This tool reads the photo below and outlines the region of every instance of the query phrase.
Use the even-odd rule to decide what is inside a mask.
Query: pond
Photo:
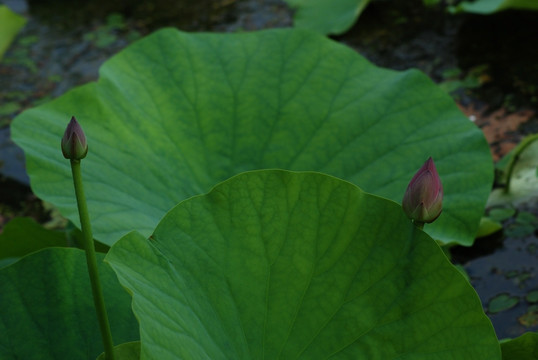
[[[0,228],[14,216],[31,216],[42,222],[50,220],[48,211],[31,192],[22,153],[9,139],[9,123],[19,112],[54,98],[77,86],[97,79],[99,66],[107,59],[132,42],[158,28],[172,26],[187,31],[236,32],[291,26],[293,13],[284,2],[277,0],[168,1],[164,0],[134,2],[126,1],[36,1],[11,0],[4,3],[28,18],[28,22],[0,64],[0,144],[1,154]],[[492,158],[497,161],[503,157],[527,135],[536,133],[538,128],[538,48],[535,43],[538,38],[538,12],[508,11],[489,16],[448,14],[440,7],[426,8],[420,1],[398,2],[378,1],[371,4],[350,31],[334,39],[355,49],[378,66],[399,70],[419,68],[450,93],[465,114],[483,129],[491,146]],[[453,259],[468,275],[496,329],[499,338],[515,337],[526,331],[538,330],[538,239],[536,230],[538,209],[535,198],[519,203],[508,216],[501,219],[504,231],[478,240],[472,248],[452,248]]]

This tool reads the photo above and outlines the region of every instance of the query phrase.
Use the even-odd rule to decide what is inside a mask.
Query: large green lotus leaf
[[[132,45],[102,66],[99,81],[78,88],[49,103],[25,112],[14,120],[12,134],[15,141],[25,150],[32,188],[39,197],[53,204],[74,223],[79,223],[69,164],[60,152],[60,140],[71,115],[76,115],[89,139],[89,154],[81,164],[96,239],[111,244],[133,229],[148,236],[165,213],[183,199],[209,191],[215,184],[243,171],[268,168],[320,171],[353,182],[368,191],[400,202],[410,179],[429,156],[433,156],[444,185],[445,197],[443,215],[425,230],[441,241],[471,245],[492,183],[493,167],[488,147],[481,131],[461,113],[450,98],[419,71],[398,72],[377,68],[349,48],[311,32],[288,29],[239,34],[189,34],[166,28]]]
[[[502,360],[534,360],[538,359],[538,333],[525,333],[519,337],[502,343],[501,345],[502,353]]]
[[[508,9],[533,10],[538,10],[538,1],[534,0],[477,0],[472,2],[466,1],[462,2],[456,6],[451,7],[450,10],[452,12],[466,12],[482,14],[489,14],[500,11]]]
[[[68,248],[48,248],[23,258],[14,264],[0,270],[0,335],[0,359],[6,360],[11,359],[38,360],[81,359],[95,360],[103,350],[103,346],[94,306],[84,252],[78,249]],[[102,262],[104,255],[97,253],[98,265],[114,341],[120,343],[139,339],[138,324],[131,310],[130,295],[122,288],[110,267]]]
[[[0,60],[1,60],[5,52],[17,34],[20,30],[25,25],[27,20],[23,17],[11,11],[8,7],[4,5],[0,5]]]
[[[140,359],[140,341],[131,342],[118,345],[114,347],[114,356],[115,360],[136,360]],[[99,360],[106,360],[106,355],[104,352],[96,359]]]
[[[166,215],[148,240],[138,233],[128,234],[113,246],[105,260],[111,264],[121,282],[133,295],[133,309],[140,322],[141,358],[162,359],[306,359],[500,359],[500,348],[491,323],[484,313],[477,295],[470,285],[450,263],[436,243],[425,233],[415,228],[397,203],[365,193],[352,184],[320,173],[297,173],[278,170],[264,170],[244,173],[220,184],[206,195],[194,197],[181,203]]]
[[[83,247],[82,233],[70,223],[64,230],[56,230],[48,229],[39,224],[32,218],[21,217],[13,219],[6,224],[0,234],[0,267],[6,266],[18,260],[19,258],[47,247]],[[94,242],[96,251],[105,253],[108,252],[109,247],[99,242]]]
[[[63,231],[54,231],[46,229],[31,218],[22,217],[20,218],[15,218],[6,224],[0,236],[0,267],[7,265],[21,257],[47,247],[56,247],[67,246],[67,233]]]
[[[284,0],[291,7],[295,9],[294,18],[294,25],[297,27],[313,30],[322,34],[331,34],[335,35],[344,33],[353,25],[360,14],[369,2],[369,0]]]

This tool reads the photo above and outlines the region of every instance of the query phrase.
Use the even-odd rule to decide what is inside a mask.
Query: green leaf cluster
[[[425,231],[443,243],[472,244],[491,185],[493,170],[487,144],[481,131],[462,114],[450,98],[423,74],[414,70],[398,72],[377,68],[349,48],[306,31],[276,30],[232,35],[204,34],[190,35],[170,29],[160,31],[135,44],[102,66],[99,81],[82,86],[47,104],[24,112],[12,125],[12,137],[25,151],[33,191],[41,198],[53,204],[76,225],[78,219],[69,165],[58,152],[58,140],[65,128],[65,119],[75,114],[85,130],[91,148],[82,168],[95,238],[109,245],[133,229],[148,237],[165,213],[181,200],[209,191],[215,184],[243,171],[274,168],[323,172],[349,181],[372,193],[400,202],[410,178],[429,156],[433,156],[444,187],[443,215]]]
[[[341,35],[351,28],[371,0],[284,0],[294,12],[293,18],[295,27],[306,29],[326,35]],[[464,1],[456,5],[447,7],[450,13],[456,13],[465,12],[486,15],[509,9],[526,10],[538,10],[538,2],[534,0],[476,0],[474,1]],[[424,6],[431,6],[436,5],[441,1],[437,0],[423,0]]]
[[[0,316],[0,359],[95,359],[102,351],[102,343],[91,293],[84,252],[78,249],[62,248],[47,248],[0,270],[0,283],[1,289],[0,306],[3,310]],[[130,308],[130,297],[121,287],[113,270],[103,262],[104,254],[98,254],[100,274],[114,338],[118,343],[139,339],[137,322]]]
[[[411,359],[426,359],[434,353],[440,359],[500,359],[499,346],[490,322],[484,314],[477,296],[471,286],[449,262],[434,241],[408,221],[398,204],[365,193],[353,185],[323,174],[265,170],[244,173],[218,185],[207,195],[195,197],[179,204],[162,219],[149,240],[135,232],[128,234],[113,246],[106,259],[116,271],[121,282],[133,295],[133,309],[140,322],[142,358],[177,359],[355,359],[359,358],[388,359],[400,356]]]
[[[0,5],[0,60],[1,60],[5,52],[15,37],[25,24],[27,20],[23,17],[11,11],[8,7],[4,5]]]
[[[501,351],[494,330],[469,282],[449,262],[432,237],[444,243],[472,244],[494,174],[488,148],[481,132],[459,112],[448,96],[417,71],[395,72],[377,68],[351,50],[316,34],[298,30],[277,30],[240,34],[188,34],[166,28],[136,43],[102,65],[99,81],[73,90],[48,104],[24,112],[13,122],[13,138],[25,150],[33,191],[77,224],[78,220],[68,164],[62,156],[59,143],[68,118],[76,114],[86,133],[90,150],[82,165],[89,208],[97,240],[112,246],[104,261],[99,254],[101,275],[115,343],[119,358],[166,359],[389,359],[501,359]],[[1,313],[0,357],[8,359],[95,359],[102,351],[81,250],[47,247],[0,270],[1,306],[12,311]],[[445,210],[437,222],[419,231],[404,215],[399,204],[409,180],[428,156],[433,156],[445,188]]]

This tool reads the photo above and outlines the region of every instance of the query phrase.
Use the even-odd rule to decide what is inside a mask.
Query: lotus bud
[[[63,155],[66,159],[74,160],[78,160],[83,159],[86,155],[88,151],[88,147],[86,138],[84,133],[80,125],[77,121],[73,115],[66,129],[61,141],[61,147]]]
[[[442,209],[442,205],[443,191],[441,181],[431,156],[414,176],[410,182],[403,198],[402,205],[404,211],[406,215],[417,223],[430,223],[437,219],[441,213]]]

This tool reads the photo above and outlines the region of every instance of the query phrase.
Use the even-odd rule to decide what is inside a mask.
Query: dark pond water
[[[1,182],[0,203],[4,212],[27,215],[36,211],[35,205],[24,169],[22,153],[9,140],[9,123],[20,111],[59,96],[69,89],[96,79],[99,66],[108,58],[136,39],[162,26],[174,26],[186,31],[247,31],[268,28],[290,26],[292,11],[280,0],[198,0],[184,1],[154,0],[150,1],[108,0],[11,0],[3,2],[30,19],[0,65],[0,165]],[[398,70],[418,67],[442,86],[458,85],[454,96],[462,106],[472,104],[492,110],[501,107],[511,110],[530,109],[538,113],[538,12],[507,12],[490,16],[462,15],[452,17],[439,8],[425,8],[420,0],[406,1],[380,1],[370,3],[355,27],[345,34],[334,39],[355,49],[377,65]],[[538,330],[538,280],[537,274],[538,240],[534,231],[521,234],[512,231],[515,215],[504,222],[505,233],[478,241],[472,248],[453,248],[454,258],[467,272],[493,322],[499,337],[514,337],[527,330]],[[519,138],[538,129],[538,120],[535,116],[516,131]],[[520,206],[517,211],[537,214],[537,205],[531,202]],[[20,194],[14,197],[7,194]]]

